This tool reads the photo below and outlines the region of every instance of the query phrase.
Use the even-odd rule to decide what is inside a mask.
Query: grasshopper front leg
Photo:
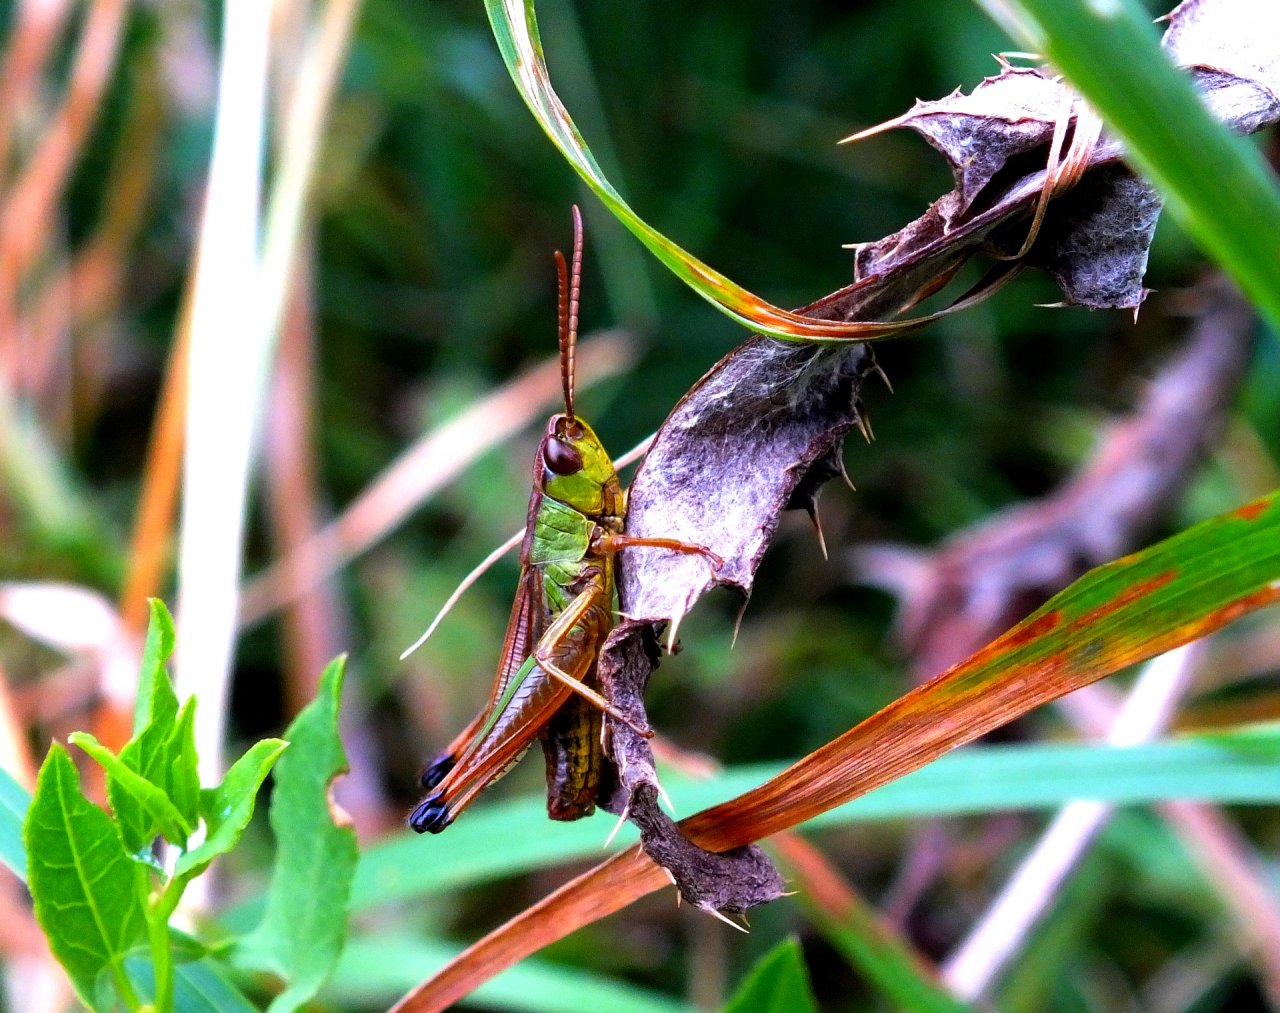
[[[611,595],[602,578],[594,570],[588,586],[578,593],[547,630],[532,654],[539,667],[553,678],[598,708],[647,738],[653,737],[653,729],[643,728],[581,680],[593,666],[604,639],[612,625],[610,613]],[[582,623],[587,614],[603,615],[605,622]],[[581,662],[584,656],[588,663],[584,666]]]
[[[615,554],[629,547],[651,547],[664,549],[690,555],[700,555],[708,561],[714,570],[718,572],[724,566],[724,560],[709,548],[698,544],[685,542],[671,538],[633,536],[621,533],[610,532],[602,535],[597,543],[600,551]]]

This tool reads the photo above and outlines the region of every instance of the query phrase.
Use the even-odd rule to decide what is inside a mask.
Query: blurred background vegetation
[[[302,473],[307,501],[255,490],[245,569],[251,576],[277,557],[290,506],[334,518],[420,435],[554,352],[555,288],[551,251],[569,244],[569,204],[583,203],[587,224],[582,330],[622,329],[636,354],[630,367],[582,391],[579,408],[616,454],[653,432],[687,387],[745,335],[670,276],[585,191],[518,100],[478,2],[364,0],[321,150],[298,290],[285,327],[307,433],[289,442],[267,421],[265,474]],[[1203,261],[1167,218],[1159,230],[1146,283],[1157,292],[1140,315],[1038,307],[1061,298],[1046,277],[1024,275],[985,304],[876,349],[895,393],[872,386],[865,395],[877,440],[848,446],[845,462],[857,492],[833,484],[820,500],[830,559],[825,560],[803,514],[787,515],[731,650],[736,601],[715,595],[682,625],[683,653],[663,663],[648,695],[652,723],[679,746],[727,765],[793,758],[816,748],[910,687],[909,663],[892,639],[893,598],[856,582],[849,550],[869,540],[929,547],[1004,507],[1050,491],[1084,458],[1108,416],[1128,410],[1186,328],[1171,312],[1172,296],[1204,272]],[[848,282],[853,258],[841,245],[878,238],[914,219],[952,184],[941,157],[905,131],[838,148],[838,139],[993,73],[1008,40],[974,5],[951,2],[579,4],[542,0],[539,21],[558,89],[618,190],[660,231],[776,305],[801,306]],[[179,330],[210,153],[220,25],[217,5],[169,0],[124,12],[119,52],[29,267],[4,284],[20,334],[4,344],[0,580],[72,582],[120,600],[162,379]],[[246,632],[236,654],[231,736],[245,741],[277,731],[309,693],[324,657],[351,652],[352,757],[365,792],[350,802],[366,841],[393,831],[416,796],[416,772],[485,699],[516,579],[511,557],[484,576],[422,651],[398,660],[460,578],[524,520],[530,459],[545,408],[531,403],[522,433],[478,459],[333,580],[303,622],[271,618]],[[1132,811],[1104,835],[1001,993],[1003,1009],[1267,1009],[1257,977],[1230,942],[1213,892],[1150,813]],[[782,934],[797,932],[823,1009],[878,1008],[869,990],[787,900],[760,910],[741,939],[662,893],[553,947],[545,956],[708,1007]],[[839,868],[930,958],[948,953],[1044,820],[1038,815],[948,819],[929,888],[908,900],[917,827],[883,823],[815,835]],[[1280,484],[1280,351],[1260,341],[1223,448],[1163,515],[1170,532]],[[101,670],[76,651],[54,650],[0,624],[0,658],[19,720],[37,742],[95,721]],[[555,867],[376,915],[402,933],[465,943],[541,896],[566,873]],[[59,31],[30,94],[4,111],[11,185],[67,82],[76,34]],[[1231,720],[1277,715],[1275,673],[1229,694]],[[1274,886],[1280,822],[1274,810],[1249,810],[1240,825],[1269,858]],[[541,764],[531,758],[475,806],[540,792]],[[230,898],[251,894],[264,842],[223,878]],[[334,1008],[380,1008],[396,993],[333,997]],[[1018,736],[1061,735],[1062,719],[1038,713]],[[25,3],[0,3],[0,39],[11,39]],[[446,838],[418,840],[415,861],[430,865]],[[75,29],[86,7],[49,3]],[[306,6],[280,4],[283,22]],[[172,601],[172,577],[154,591]]]

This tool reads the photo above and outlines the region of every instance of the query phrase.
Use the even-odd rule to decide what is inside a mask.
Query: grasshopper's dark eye
[[[558,476],[569,476],[582,470],[583,462],[581,454],[575,447],[555,437],[551,437],[546,440],[543,450],[543,456],[546,468]]]

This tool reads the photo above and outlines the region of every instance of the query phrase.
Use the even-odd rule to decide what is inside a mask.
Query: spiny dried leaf
[[[628,554],[621,582],[622,611],[634,619],[659,622],[685,610],[712,585],[729,586],[748,597],[756,569],[777,528],[781,512],[799,487],[811,498],[817,489],[804,481],[815,467],[827,477],[840,473],[831,464],[849,430],[859,423],[861,381],[876,365],[868,346],[799,346],[761,338],[740,346],[699,381],[668,416],[629,491],[627,532],[646,537],[674,537],[710,548],[725,561],[718,572],[698,555],[647,551]]]
[[[1242,133],[1250,133],[1280,119],[1280,11],[1276,4],[1254,0],[1185,0],[1168,16],[1169,26],[1161,43],[1177,65],[1193,69],[1203,97],[1216,116]]]
[[[725,561],[717,572],[703,556],[647,550],[629,552],[621,572],[619,598],[625,619],[607,640],[599,664],[600,679],[610,700],[641,727],[646,727],[642,696],[655,660],[654,625],[680,618],[709,587],[721,583],[749,596],[755,571],[785,509],[812,500],[819,482],[839,472],[833,464],[846,433],[859,422],[861,379],[876,366],[867,346],[799,346],[757,338],[720,363],[697,384],[666,420],[629,491],[628,532],[643,537],[672,537],[708,547]],[[605,808],[633,815],[650,855],[673,874],[683,895],[699,905],[740,911],[781,894],[781,881],[763,853],[711,856],[692,846],[676,846],[679,832],[649,799],[657,780],[650,743],[625,724],[607,719],[607,750],[618,771],[618,787]]]
[[[1042,268],[1053,277],[1063,291],[1069,304],[1098,309],[1112,308],[1137,309],[1149,292],[1143,285],[1149,250],[1163,202],[1151,186],[1130,173],[1123,165],[1114,164],[1097,167],[1076,187],[1050,204],[1037,240],[1025,258],[1027,264]]]
[[[955,199],[939,210],[948,221],[968,211],[980,193],[1008,166],[1010,159],[1048,144],[1060,116],[1073,114],[1073,100],[1060,83],[1034,68],[1007,68],[997,76],[986,78],[967,95],[959,88],[942,100],[917,100],[911,110],[901,116],[855,135],[848,140],[857,140],[892,128],[905,127],[915,130],[947,159],[956,183]]]
[[[731,353],[698,382],[663,425],[630,491],[627,527],[633,535],[675,538],[709,547],[725,561],[716,573],[696,554],[630,552],[619,585],[624,621],[607,642],[599,665],[600,678],[611,699],[641,727],[646,725],[641,696],[653,665],[651,643],[655,624],[678,621],[707,589],[722,584],[749,596],[754,573],[785,508],[811,508],[822,480],[839,472],[832,465],[848,429],[860,422],[860,386],[874,362],[865,346],[792,346],[756,338]],[[857,248],[854,284],[797,312],[824,319],[867,319],[913,305],[950,278],[966,259],[980,250],[1017,251],[1027,235],[1027,216],[1053,178],[1049,147],[1059,119],[1067,116],[1078,131],[1081,107],[1062,84],[1040,71],[1008,68],[967,95],[958,92],[939,102],[921,103],[894,123],[917,129],[949,159],[957,186],[898,234]],[[1025,262],[1046,269],[1061,284],[1067,301],[1094,307],[1137,308],[1147,293],[1141,282],[1161,203],[1155,192],[1120,163],[1120,143],[1104,136],[1088,151],[1082,181],[1051,201]],[[1203,87],[1216,89],[1219,113],[1236,129],[1251,129],[1275,111],[1264,96],[1280,94],[1280,81],[1270,81],[1280,44],[1277,37],[1228,70],[1192,67]],[[607,748],[618,769],[618,790],[606,805],[617,813],[635,805],[639,788],[657,785],[648,742],[610,719]],[[1173,46],[1179,54],[1220,56],[1204,38],[1188,4],[1173,14]],[[686,895],[713,895],[705,862],[666,855],[667,866]],[[1257,88],[1220,87],[1223,72],[1251,81]]]
[[[785,891],[782,877],[762,850],[754,845],[745,845],[720,853],[705,852],[686,838],[675,823],[659,809],[656,791],[650,786],[638,788],[632,799],[630,817],[640,830],[642,848],[654,862],[671,872],[684,899],[707,912],[742,913],[759,904],[778,898]]]
[[[967,96],[959,91],[937,102],[920,102],[907,114],[862,135],[901,125],[916,130],[948,158],[958,185],[919,218],[891,236],[856,247],[854,283],[801,310],[853,319],[912,303],[915,294],[986,246],[1005,251],[1020,246],[1027,227],[1025,216],[1046,184],[1049,143],[1056,118],[1069,109],[1073,130],[1081,107],[1062,84],[1039,70],[1006,68],[1000,75],[985,80]],[[1159,206],[1157,195],[1120,165],[1123,147],[1104,133],[1090,155],[1089,170],[1076,190],[1055,198],[1026,263],[1048,269],[1062,287],[1068,302],[1098,308],[1135,308],[1144,296],[1141,280]],[[1190,0],[1171,13],[1164,43],[1172,58],[1188,69],[1209,106],[1224,123],[1241,133],[1251,133],[1280,119],[1280,9],[1250,0]]]

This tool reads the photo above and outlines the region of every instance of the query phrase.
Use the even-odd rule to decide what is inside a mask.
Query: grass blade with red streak
[[[1232,512],[1209,520],[1140,552],[1092,570],[1011,630],[963,662],[891,704],[753,791],[682,821],[681,826],[690,839],[711,850],[728,850],[796,825],[928,763],[941,754],[1068,692],[1211,632],[1258,608],[1280,601],[1280,494],[1279,490]],[[494,974],[537,950],[669,883],[663,872],[633,847],[584,873],[478,942],[395,1007],[395,1013],[422,1013],[447,1007]]]

